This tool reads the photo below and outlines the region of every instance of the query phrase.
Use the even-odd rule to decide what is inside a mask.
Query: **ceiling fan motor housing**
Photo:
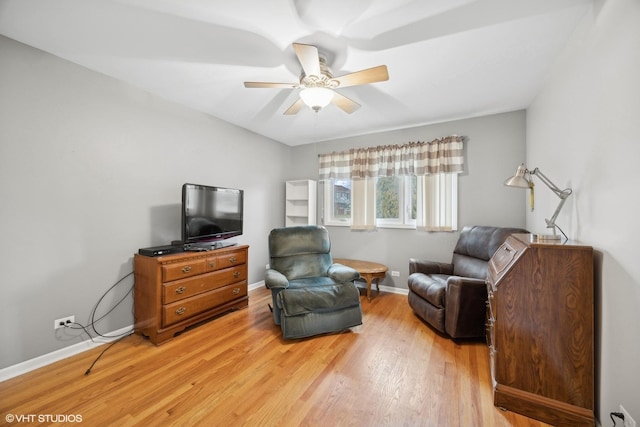
[[[307,76],[303,69],[300,77],[300,86],[307,87],[305,88],[320,87],[334,89],[339,86],[339,82],[333,79],[333,75],[331,70],[327,64],[326,59],[323,55],[319,55],[319,61],[321,76],[311,75]]]

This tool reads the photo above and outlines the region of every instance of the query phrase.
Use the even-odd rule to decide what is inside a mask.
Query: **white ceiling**
[[[542,85],[549,68],[582,16],[591,8],[591,0],[178,0],[0,0],[0,34],[144,89],[152,93],[292,146],[313,142],[527,108]],[[282,114],[297,98],[298,89],[246,89],[243,81],[298,82],[301,69],[292,47],[293,42],[314,44],[326,55],[335,77],[386,63],[390,81],[339,89],[342,94],[363,105],[351,115],[332,105],[317,113],[306,107],[293,117]]]

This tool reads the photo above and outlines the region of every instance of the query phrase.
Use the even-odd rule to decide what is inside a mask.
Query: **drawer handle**
[[[179,308],[175,311],[176,315],[181,315],[185,313],[186,312],[186,308],[185,307],[181,307]]]
[[[235,271],[233,275],[234,277],[235,278],[241,277],[240,276],[241,273],[239,271]]]
[[[177,294],[181,294],[185,292],[186,291],[186,287],[182,286],[178,287],[175,291]]]
[[[237,261],[237,257],[235,256],[234,256],[229,259],[230,263],[235,263]]]
[[[215,267],[215,263],[216,262],[212,261],[209,263],[209,267],[211,268],[214,268]]]
[[[234,288],[233,290],[233,294],[236,295],[240,293],[240,288]]]
[[[182,268],[182,272],[186,274],[187,273],[189,273],[192,269],[192,267],[190,266],[186,266]]]

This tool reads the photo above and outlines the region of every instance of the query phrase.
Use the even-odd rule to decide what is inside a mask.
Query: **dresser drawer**
[[[198,276],[166,283],[162,285],[162,298],[163,304],[167,304],[201,293],[222,287],[231,283],[242,281],[247,279],[247,269],[245,264],[240,266],[229,268],[210,273],[203,274]]]
[[[247,251],[239,251],[237,252],[231,252],[219,255],[216,257],[217,259],[218,268],[225,268],[242,264],[246,264],[247,260]]]
[[[244,281],[200,294],[166,305],[162,306],[162,321],[164,327],[187,319],[192,316],[228,302],[247,295],[247,282]]]
[[[183,278],[194,276],[205,272],[206,264],[206,260],[201,258],[202,259],[191,259],[182,261],[178,261],[162,265],[162,281],[167,282]]]
[[[206,260],[206,271],[212,271],[227,268],[231,266],[246,264],[247,260],[247,252],[243,250],[244,251],[238,251],[228,252],[215,256],[208,257]]]

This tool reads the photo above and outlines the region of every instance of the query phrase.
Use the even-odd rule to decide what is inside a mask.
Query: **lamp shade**
[[[504,183],[505,186],[515,187],[522,188],[530,188],[530,181],[526,177],[528,171],[524,164],[521,164],[517,169],[515,175],[507,179]]]
[[[312,87],[303,89],[300,93],[300,97],[306,105],[316,111],[316,112],[325,107],[330,103],[335,93],[330,89],[325,88],[321,87]]]

